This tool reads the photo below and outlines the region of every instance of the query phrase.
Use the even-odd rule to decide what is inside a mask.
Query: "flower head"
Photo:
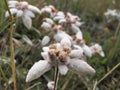
[[[36,7],[32,5],[28,4],[28,2],[24,1],[19,2],[17,1],[8,1],[9,6],[11,13],[12,14],[16,16],[17,18],[20,17],[21,17],[22,20],[24,25],[25,25],[26,28],[30,29],[32,26],[32,19],[30,19],[35,17],[35,16],[34,12],[36,12],[40,14],[41,14],[41,11]],[[9,15],[8,11],[6,11],[5,16],[5,17],[9,17]]]
[[[58,67],[59,71],[60,74],[62,75],[66,75],[69,69],[70,70],[71,70],[76,73],[80,75],[93,74],[95,73],[95,71],[88,63],[83,60],[79,59],[81,58],[79,57],[83,55],[83,51],[80,51],[80,47],[78,50],[73,48],[72,49],[71,42],[68,38],[63,38],[60,43],[52,44],[47,48],[48,47],[43,48],[44,52],[41,52],[41,56],[42,55],[44,60],[40,60],[39,62],[35,63],[29,71],[26,78],[26,82],[29,82],[39,77],[45,73],[46,72],[50,70],[51,66],[53,66]],[[76,53],[79,53],[79,55],[76,55]]]

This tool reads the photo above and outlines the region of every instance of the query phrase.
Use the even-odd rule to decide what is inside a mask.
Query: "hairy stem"
[[[12,74],[14,85],[14,90],[17,90],[16,81],[16,68],[14,58],[14,49],[13,42],[12,37],[13,39],[13,33],[15,29],[14,24],[12,24],[10,28],[10,52],[11,58],[10,56],[11,60]],[[7,0],[3,0],[5,1],[5,4],[10,16],[10,22],[13,23],[14,23],[14,18],[10,11],[9,7],[8,6]]]
[[[54,88],[53,90],[57,90],[57,86],[59,78],[59,72],[58,67],[59,66],[55,67],[55,78],[54,83],[55,81]]]

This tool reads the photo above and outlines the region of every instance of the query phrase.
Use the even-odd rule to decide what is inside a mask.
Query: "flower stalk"
[[[14,90],[17,90],[16,81],[16,68],[14,58],[14,49],[13,42],[12,37],[13,39],[13,33],[15,29],[14,22],[14,18],[10,11],[9,7],[8,6],[7,0],[4,0],[6,7],[10,16],[10,21],[12,24],[10,28],[10,52],[11,58],[10,56],[11,61],[12,73],[13,80],[14,86]]]
[[[54,83],[55,81],[54,88],[53,90],[57,90],[57,86],[59,78],[59,71],[58,67],[59,66],[55,67],[55,78]]]

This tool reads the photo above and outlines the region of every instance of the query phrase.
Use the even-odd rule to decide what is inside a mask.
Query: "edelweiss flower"
[[[41,11],[36,7],[32,5],[29,5],[28,2],[24,1],[19,2],[17,1],[8,1],[9,9],[10,7],[11,14],[15,15],[17,18],[20,17],[22,18],[23,24],[24,24],[26,28],[30,29],[32,26],[32,19],[30,19],[35,17],[35,14],[32,12],[36,12],[40,14],[41,14]],[[5,16],[5,17],[9,17],[9,15],[8,11],[6,11]]]
[[[71,56],[74,55],[77,53],[75,51],[75,54],[72,51],[72,55],[70,55],[70,54],[72,50],[71,45],[71,41],[67,38],[63,38],[60,43],[53,44],[48,47],[49,48],[45,47],[44,50],[45,51],[41,53],[41,54],[44,60],[41,60],[35,63],[29,71],[26,78],[26,82],[29,82],[39,77],[45,73],[46,72],[50,70],[52,66],[58,67],[59,71],[60,74],[62,75],[66,75],[69,69],[70,70],[71,70],[76,73],[80,75],[93,74],[95,73],[95,71],[88,63],[83,60],[80,60],[78,56],[74,57],[71,60]]]

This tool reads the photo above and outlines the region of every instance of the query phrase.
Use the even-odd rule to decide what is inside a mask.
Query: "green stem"
[[[120,66],[120,62],[116,65],[106,74],[97,82],[97,85],[107,77],[117,68]]]
[[[17,90],[16,83],[16,68],[14,58],[14,49],[13,42],[12,37],[13,39],[13,33],[15,29],[14,24],[12,24],[10,28],[10,52],[11,58],[10,56],[11,60],[12,74],[14,85],[14,90]],[[9,13],[10,17],[10,22],[13,23],[14,23],[14,18],[10,11],[9,7],[8,6],[7,0],[3,0],[5,1],[5,4]]]

